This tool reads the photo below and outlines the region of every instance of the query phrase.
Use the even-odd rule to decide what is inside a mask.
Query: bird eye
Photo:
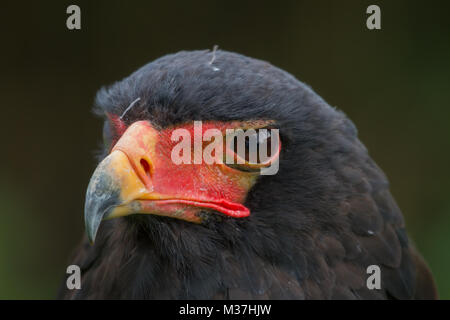
[[[278,158],[281,145],[279,135],[278,129],[269,129],[264,128],[260,129],[250,129],[246,130],[238,129],[231,132],[227,132],[226,141],[226,158],[223,162],[231,167],[242,171],[257,172],[262,168],[269,166],[274,161]]]

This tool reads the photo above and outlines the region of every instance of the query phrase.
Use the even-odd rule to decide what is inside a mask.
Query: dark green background
[[[68,1],[0,2],[1,137],[0,176],[0,298],[53,298],[68,262],[67,258],[83,233],[83,213],[84,193],[95,164],[93,153],[101,141],[101,123],[90,111],[95,93],[101,86],[119,80],[144,64],[162,55],[182,50],[208,49],[217,44],[222,48],[265,60],[288,71],[311,86],[332,105],[342,109],[358,125],[360,137],[375,160],[390,178],[393,193],[404,213],[410,235],[431,266],[442,298],[450,298],[450,138],[450,84],[450,48],[449,7],[445,1],[310,1],[239,2],[225,1],[186,2],[161,4],[154,1]],[[66,6],[77,3],[82,9],[82,31],[66,30]],[[382,11],[382,30],[370,31],[365,27],[366,9],[369,4],[378,4]]]

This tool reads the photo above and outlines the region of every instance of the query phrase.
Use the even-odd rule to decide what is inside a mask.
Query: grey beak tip
[[[86,231],[89,241],[93,244],[95,240],[97,232],[101,222],[102,218],[102,214],[97,213],[96,210],[90,211],[92,210],[86,210],[85,215],[85,223]]]
[[[113,194],[109,195],[105,200],[105,196],[96,196],[92,194],[86,198],[85,211],[85,223],[86,231],[88,238],[91,243],[94,243],[98,230],[102,221],[104,217],[108,215],[115,206],[120,202],[118,197]]]
[[[85,207],[85,222],[86,232],[90,242],[94,244],[97,232],[104,217],[108,215],[114,207],[121,203],[120,194],[120,185],[116,180],[115,176],[111,174],[108,168],[110,161],[107,156],[104,161],[102,161],[95,171],[89,183],[86,194]]]

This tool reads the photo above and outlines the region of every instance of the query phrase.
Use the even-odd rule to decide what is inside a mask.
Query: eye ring
[[[263,168],[269,167],[277,158],[278,160],[281,150],[281,139],[279,133],[279,129],[273,128],[260,128],[256,129],[249,129],[244,133],[242,129],[234,130],[231,135],[228,131],[225,137],[225,145],[224,164],[235,169],[246,172],[258,172]],[[270,141],[270,155],[267,154],[267,145]],[[251,146],[256,140],[256,145]],[[254,149],[252,154],[249,149]],[[245,150],[243,155],[241,150]],[[277,150],[273,153],[272,155],[272,150]],[[245,143],[245,148],[242,147]]]

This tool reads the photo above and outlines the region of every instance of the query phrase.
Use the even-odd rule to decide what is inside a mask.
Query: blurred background
[[[410,235],[430,265],[436,279],[441,298],[450,298],[450,80],[450,40],[449,3],[442,1],[278,1],[264,2],[204,1],[198,2],[110,1],[35,1],[29,3],[2,1],[0,5],[0,95],[1,99],[0,216],[0,299],[53,299],[68,263],[68,257],[84,231],[83,212],[85,190],[95,166],[94,152],[101,142],[101,122],[91,112],[94,96],[100,87],[121,79],[146,63],[168,53],[184,50],[221,48],[265,60],[287,71],[308,84],[330,104],[343,110],[357,125],[360,137],[374,159],[390,179],[392,192],[404,214]],[[382,30],[369,31],[366,27],[366,7],[375,3],[381,7]],[[71,31],[66,28],[66,9],[71,3],[81,7],[81,31]]]

